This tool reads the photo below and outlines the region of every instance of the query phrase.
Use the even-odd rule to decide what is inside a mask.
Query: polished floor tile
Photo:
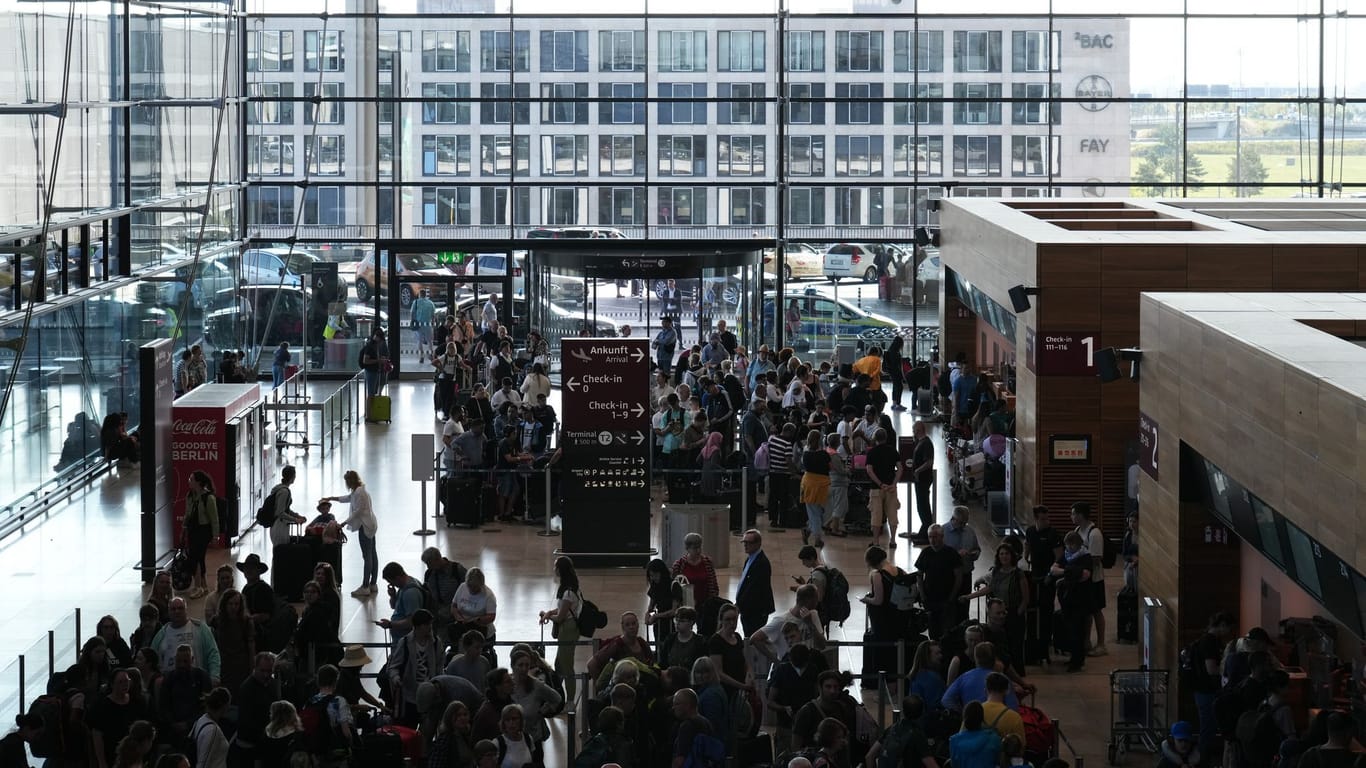
[[[128,633],[136,624],[136,612],[144,593],[137,570],[139,495],[136,478],[125,469],[99,479],[65,505],[0,544],[0,574],[9,588],[0,592],[0,620],[8,631],[0,632],[0,715],[8,716],[17,705],[17,654],[25,654],[30,702],[47,676],[47,630],[53,629],[58,668],[68,666],[75,653],[74,609],[81,608],[82,636],[89,636],[99,616],[112,613]],[[537,535],[541,529],[517,524],[494,524],[478,530],[448,529],[436,522],[436,536],[419,537],[412,533],[422,526],[422,485],[410,480],[409,435],[440,428],[432,417],[430,381],[392,385],[395,419],[392,424],[364,424],[335,450],[322,455],[291,447],[273,458],[277,464],[292,463],[300,470],[294,489],[296,510],[310,512],[317,498],[342,492],[342,472],[357,469],[373,496],[379,521],[377,540],[381,565],[393,560],[420,575],[420,551],[434,545],[467,566],[481,566],[500,603],[499,640],[540,640],[537,612],[553,605],[555,588],[551,568],[560,538]],[[1119,646],[1110,641],[1110,657],[1092,660],[1083,674],[1063,675],[1060,665],[1030,670],[1040,689],[1036,704],[1059,721],[1078,752],[1090,760],[1103,760],[1108,728],[1098,724],[1095,712],[1109,710],[1109,670],[1139,665],[1135,646]],[[583,592],[610,615],[646,607],[644,574],[640,568],[583,571]],[[791,605],[791,576],[804,573],[796,556],[801,544],[799,532],[773,533],[761,524],[780,611]],[[371,622],[390,614],[384,598],[360,600],[345,596],[342,633],[344,641],[385,643],[384,633]],[[829,538],[825,560],[849,574],[855,597],[865,588],[862,554],[868,542],[863,537]],[[257,553],[269,559],[266,532],[253,529],[228,550],[211,550],[210,568]],[[723,593],[733,594],[744,558],[739,540],[731,537],[730,567],[719,574]],[[865,617],[858,602],[848,622],[831,632],[837,640],[856,642],[862,638]],[[362,568],[357,544],[345,546],[343,570],[348,594]],[[951,511],[942,445],[938,518],[946,521]],[[840,667],[858,671],[861,655],[854,646],[840,652]],[[915,550],[903,539],[894,559],[909,571]],[[900,432],[908,432],[913,418],[905,412],[892,414]],[[427,485],[427,526],[432,526],[434,488]],[[555,750],[563,749],[563,725],[556,729]],[[902,498],[903,528],[912,501]],[[587,650],[578,655],[579,664],[586,662]],[[658,514],[652,518],[657,540]],[[1113,639],[1113,614],[1108,629]]]

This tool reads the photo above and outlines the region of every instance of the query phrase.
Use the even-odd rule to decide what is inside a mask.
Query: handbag
[[[193,576],[189,559],[183,548],[175,553],[169,567],[173,588],[178,591],[189,590],[193,580]]]

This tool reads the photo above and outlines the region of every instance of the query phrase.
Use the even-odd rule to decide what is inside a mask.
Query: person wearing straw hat
[[[365,703],[379,710],[387,710],[386,705],[366,690],[361,679],[361,670],[373,662],[361,644],[353,644],[346,647],[342,658],[337,664],[340,674],[336,687],[336,693],[346,699],[349,705],[353,707]]]

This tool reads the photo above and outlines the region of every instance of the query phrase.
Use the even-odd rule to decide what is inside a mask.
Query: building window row
[[[769,214],[775,190],[763,187],[731,186],[668,186],[653,188],[626,185],[609,187],[555,186],[528,188],[445,186],[420,188],[420,224],[427,226],[506,226],[511,224],[580,225],[592,222],[602,226],[756,226],[774,223]],[[794,187],[786,190],[787,224],[797,226],[911,226],[926,219],[928,204],[935,191],[925,188],[865,186],[832,186],[828,187]],[[307,226],[333,226],[346,224],[347,188],[332,186],[311,186],[300,195],[291,185],[255,185],[248,188],[248,213],[253,226],[286,227],[295,224],[296,205],[302,206],[299,222]],[[1033,197],[1057,194],[1046,186],[1011,186],[1012,197]],[[974,187],[963,191],[966,196],[1002,196],[1003,187]],[[383,206],[392,206],[392,193],[385,190]],[[538,208],[533,218],[533,201]]]
[[[423,72],[472,72],[474,37],[477,33],[479,72],[530,72],[534,61],[540,72],[589,72],[595,61],[598,72],[645,72],[652,53],[659,72],[764,72],[767,66],[768,32],[761,30],[725,30],[715,32],[715,63],[708,61],[710,32],[703,30],[660,30],[652,40],[656,50],[649,52],[643,30],[599,30],[596,54],[590,50],[590,33],[585,30],[542,30],[537,32],[538,57],[531,54],[533,35],[530,30],[447,30],[420,31],[421,68]],[[998,30],[953,30],[947,62],[944,30],[903,30],[890,33],[891,72],[934,72],[1001,73],[1005,64],[1005,32]],[[881,30],[834,30],[829,47],[824,30],[793,30],[785,33],[785,65],[790,72],[827,72],[827,46],[833,51],[834,72],[885,72],[888,33]],[[1010,72],[1060,72],[1061,32],[1054,30],[1010,31]],[[295,32],[286,30],[257,30],[248,35],[247,69],[251,72],[294,72]],[[303,31],[304,72],[344,72],[343,32],[339,30]],[[160,72],[160,43],[139,37],[157,33],[135,33],[130,42],[135,72]],[[385,44],[386,33],[381,36],[380,71],[392,71],[394,44]]]
[[[762,177],[771,172],[767,160],[770,138],[764,135],[726,134],[710,138],[705,135],[677,134],[657,136],[654,169],[647,169],[648,139],[640,135],[605,135],[594,138],[584,134],[548,134],[537,137],[540,177],[588,177],[596,171],[598,177],[642,177],[648,170],[656,177]],[[788,177],[940,177],[944,175],[945,135],[895,135],[890,138],[890,163],[887,158],[888,136],[874,135],[799,135],[786,137]],[[949,136],[953,175],[963,177],[1058,176],[1061,137],[1053,135],[1001,136]],[[482,135],[478,137],[478,175],[486,177],[527,176],[531,173],[533,136]],[[474,138],[468,135],[424,135],[421,141],[421,174],[426,177],[472,177]],[[294,136],[251,136],[248,142],[248,171],[254,177],[295,175]],[[304,136],[305,162],[310,176],[344,175],[345,141],[341,136]],[[392,137],[383,137],[390,150],[379,153],[385,171],[392,162]],[[1005,139],[1009,138],[1010,166],[1002,166]],[[832,141],[834,154],[826,163]]]
[[[894,83],[891,102],[886,102],[883,83],[843,82],[833,84],[834,125],[886,125],[886,105],[891,103],[891,125],[943,125],[945,103],[951,105],[953,125],[1002,125],[1002,83],[953,83],[952,101],[946,102],[943,82]],[[767,125],[769,118],[767,82],[727,82],[716,84],[716,102],[708,102],[708,83],[657,83],[656,102],[657,125],[709,125],[709,109],[714,103],[716,125]],[[645,125],[647,121],[646,86],[642,83],[598,83],[596,111],[589,100],[590,84],[586,82],[540,83],[538,119],[540,125],[589,125],[595,111],[598,125]],[[531,125],[531,83],[485,82],[479,84],[479,123],[483,125]],[[1013,83],[1010,90],[1011,125],[1061,124],[1061,85],[1054,83]],[[471,123],[471,83],[426,82],[421,85],[423,124],[467,125]],[[293,125],[295,86],[289,82],[255,82],[247,87],[251,103],[249,123],[264,125]],[[337,82],[305,82],[301,96],[305,99],[321,98],[319,103],[304,102],[303,124],[345,124],[345,84]],[[787,122],[792,125],[827,125],[827,83],[788,83]],[[379,122],[393,124],[395,104],[380,103]],[[392,84],[380,83],[380,96],[392,95]]]

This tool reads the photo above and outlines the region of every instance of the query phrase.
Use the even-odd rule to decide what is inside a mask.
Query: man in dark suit
[[[734,602],[739,610],[744,636],[748,637],[764,626],[775,609],[770,561],[762,550],[762,536],[758,530],[749,529],[742,535],[742,542],[747,556],[742,568],[741,576]]]

